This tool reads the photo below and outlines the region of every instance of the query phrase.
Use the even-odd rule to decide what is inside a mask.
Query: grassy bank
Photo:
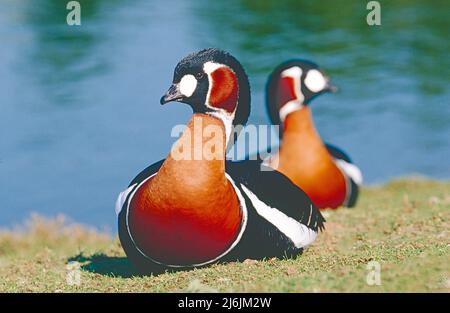
[[[339,291],[439,291],[448,292],[450,288],[450,182],[439,182],[420,179],[395,180],[383,186],[364,188],[357,208],[324,212],[327,219],[326,230],[306,252],[295,260],[284,260],[250,261],[218,265],[203,269],[145,277],[137,276],[125,257],[117,239],[84,227],[68,223],[61,217],[50,220],[34,217],[21,229],[0,231],[0,292],[53,292],[92,291],[115,292],[218,291],[274,291],[278,292]],[[367,265],[372,260],[381,264],[381,285],[369,286],[366,281]],[[77,266],[81,266],[79,284],[76,270]]]

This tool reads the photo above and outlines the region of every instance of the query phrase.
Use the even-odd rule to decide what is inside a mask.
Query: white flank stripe
[[[119,215],[122,209],[128,195],[131,191],[137,184],[134,184],[125,190],[120,193],[116,201],[115,207],[115,211],[117,215]]]
[[[348,176],[358,185],[362,185],[363,181],[363,177],[361,172],[359,168],[353,164],[347,162],[341,159],[335,159],[336,163],[337,164],[339,168],[341,168],[344,173]]]
[[[317,233],[305,225],[288,216],[277,209],[269,206],[263,202],[252,192],[245,186],[241,184],[244,191],[250,199],[258,214],[264,218],[272,224],[292,241],[297,248],[302,248],[308,246],[315,240]]]

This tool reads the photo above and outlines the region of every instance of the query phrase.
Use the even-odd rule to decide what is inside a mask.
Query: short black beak
[[[178,84],[173,83],[166,93],[160,100],[161,105],[163,105],[169,102],[174,101],[178,101],[183,99],[184,97],[184,95],[179,91],[179,87]]]
[[[325,90],[332,93],[336,93],[339,89],[338,87],[330,83],[327,83],[326,88],[325,86]]]

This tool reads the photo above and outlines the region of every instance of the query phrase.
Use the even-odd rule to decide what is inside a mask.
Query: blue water
[[[450,179],[450,105],[450,78],[448,1],[396,1],[382,1],[382,27],[368,27],[365,21],[366,11],[364,1],[258,1],[150,1],[82,0],[82,26],[67,27],[65,1],[59,0],[22,1],[0,0],[0,175],[0,226],[19,223],[33,211],[50,216],[61,212],[80,222],[94,225],[115,227],[114,201],[117,195],[141,169],[166,155],[174,139],[169,136],[171,128],[186,121],[190,115],[189,107],[177,104],[159,106],[159,99],[170,83],[174,66],[185,54],[204,47],[215,46],[229,51],[242,61],[251,79],[253,96],[251,123],[269,123],[264,108],[264,83],[271,69],[285,59],[295,57],[309,58],[321,65],[341,89],[340,93],[317,98],[312,105],[317,127],[324,139],[345,149],[363,171],[366,183],[380,183],[397,176],[419,174],[441,179]]]

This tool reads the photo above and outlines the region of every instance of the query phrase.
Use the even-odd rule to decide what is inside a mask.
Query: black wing
[[[227,172],[232,176],[234,180],[249,187],[253,193],[257,195],[259,199],[269,206],[277,209],[315,231],[324,229],[324,224],[325,220],[318,209],[304,192],[290,181],[287,177],[272,168],[262,165],[260,161],[245,160],[237,162],[227,162]]]
[[[347,175],[350,184],[348,186],[349,190],[348,191],[348,196],[345,205],[346,206],[350,208],[355,206],[358,197],[359,191],[359,187],[356,183],[351,177]],[[326,147],[328,151],[333,157],[333,158],[342,160],[351,164],[353,164],[352,160],[350,158],[344,151],[337,147],[333,145],[326,143]]]
[[[345,161],[349,163],[353,163],[352,162],[350,158],[344,151],[337,147],[331,144],[327,143],[325,143],[325,145],[329,153],[336,159],[340,159]]]

